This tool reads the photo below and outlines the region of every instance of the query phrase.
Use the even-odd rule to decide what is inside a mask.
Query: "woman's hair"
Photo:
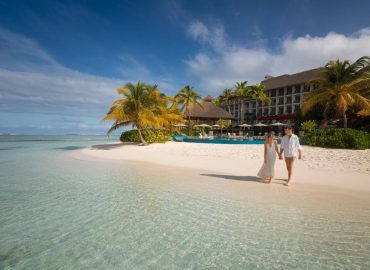
[[[274,136],[274,132],[271,131],[269,132],[265,135],[265,141],[266,141],[270,138],[272,138],[273,140]]]

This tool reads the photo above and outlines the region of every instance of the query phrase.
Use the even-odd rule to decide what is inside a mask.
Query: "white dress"
[[[277,155],[275,149],[275,141],[271,146],[268,144],[266,144],[267,151],[266,156],[266,163],[263,163],[263,164],[257,175],[261,178],[264,179],[271,178],[269,177],[274,177],[275,173],[275,167],[276,157]]]

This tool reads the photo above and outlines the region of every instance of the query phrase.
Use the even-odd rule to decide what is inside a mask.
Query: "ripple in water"
[[[0,164],[0,269],[76,269],[80,268],[107,269],[370,269],[370,212],[368,194],[300,188],[286,189],[277,184],[267,185],[252,181],[244,181],[242,177],[226,177],[205,172],[201,175],[195,171],[134,164],[111,164],[74,160],[59,156],[61,152],[51,151],[13,159],[5,164]],[[54,148],[67,146],[56,144]]]

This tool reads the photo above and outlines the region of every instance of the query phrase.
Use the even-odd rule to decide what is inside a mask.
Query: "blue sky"
[[[44,134],[59,134],[74,133],[87,134],[104,133],[109,124],[100,121],[112,101],[118,97],[115,89],[126,82],[139,80],[159,84],[160,88],[168,94],[172,94],[188,83],[204,95],[209,94],[216,95],[225,87],[230,87],[237,81],[246,80],[252,83],[258,82],[267,74],[278,75],[297,72],[324,65],[328,60],[338,58],[352,60],[364,55],[370,55],[370,1],[312,1],[308,0],[272,1],[182,1],[178,0],[140,1],[31,1],[14,1],[0,0],[0,132]]]

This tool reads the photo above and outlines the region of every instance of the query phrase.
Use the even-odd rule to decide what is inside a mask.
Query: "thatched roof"
[[[305,83],[311,80],[316,79],[318,78],[320,74],[319,69],[313,69],[309,70],[294,74],[287,74],[276,77],[269,77],[261,82],[265,85],[265,90],[280,88],[293,85]]]
[[[190,113],[190,118],[197,118],[202,119],[200,118],[207,119],[234,119],[234,116],[228,112],[211,102],[206,100],[203,100],[202,105],[203,105],[203,109],[198,106],[194,106],[190,111],[188,115],[185,111],[184,116],[188,118]]]

